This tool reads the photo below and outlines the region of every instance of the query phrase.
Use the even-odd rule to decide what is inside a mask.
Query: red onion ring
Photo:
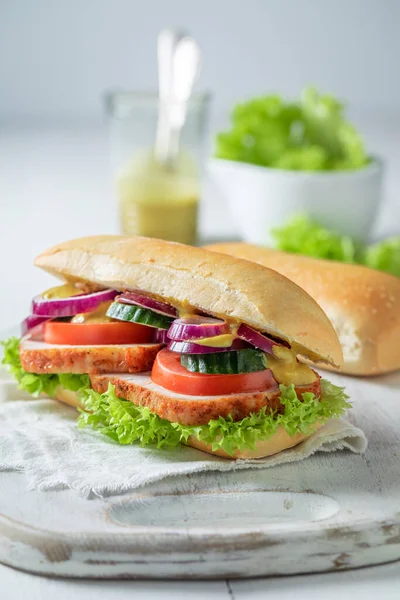
[[[207,317],[195,316],[195,317],[176,319],[171,325],[167,333],[168,337],[174,341],[192,341],[199,339],[213,337],[221,335],[225,333],[229,333],[229,327],[227,323],[218,319]]]
[[[45,299],[40,296],[36,296],[32,302],[32,311],[35,315],[48,317],[52,318],[57,317],[66,317],[95,310],[99,304],[113,299],[118,293],[114,290],[109,289],[89,294],[83,294],[66,298],[49,300]]]
[[[178,312],[176,308],[169,304],[155,299],[137,292],[126,292],[118,297],[117,301],[126,304],[132,304],[146,308],[163,315],[167,316],[174,317],[178,316]]]
[[[33,329],[41,325],[45,322],[49,320],[49,319],[50,318],[41,316],[33,315],[29,315],[27,318],[22,321],[21,326],[21,335],[24,336],[28,334]]]
[[[229,347],[217,347],[205,346],[191,342],[183,341],[171,341],[168,345],[168,349],[174,352],[185,354],[204,354],[225,352],[235,350],[237,350],[249,347],[246,343],[241,340],[234,340],[233,344]]]
[[[277,342],[265,336],[259,332],[245,324],[241,324],[237,332],[237,337],[247,342],[269,354],[273,354],[273,346],[282,346],[286,344]]]
[[[167,330],[165,329],[155,329],[153,339],[154,343],[164,344],[168,344],[169,340],[167,336]]]

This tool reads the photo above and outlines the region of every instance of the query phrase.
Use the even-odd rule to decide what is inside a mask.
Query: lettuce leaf
[[[107,392],[101,394],[91,389],[89,375],[61,374],[43,375],[27,373],[21,366],[19,354],[19,339],[14,337],[2,343],[4,347],[4,357],[2,362],[16,378],[20,388],[37,397],[43,393],[52,396],[59,385],[69,390],[77,392],[84,407],[78,419],[79,427],[91,426],[115,442],[122,444],[131,444],[138,442],[141,446],[154,445],[158,447],[174,447],[186,442],[191,435],[213,446],[213,450],[221,448],[231,456],[236,449],[253,449],[258,441],[267,439],[273,435],[278,426],[283,426],[291,437],[298,432],[309,434],[314,431],[316,423],[340,416],[351,405],[346,401],[348,397],[341,388],[334,385],[325,380],[321,380],[321,399],[308,392],[303,394],[302,400],[299,399],[293,385],[287,386],[281,385],[281,402],[284,406],[283,413],[270,412],[265,408],[248,416],[240,421],[233,421],[231,417],[212,420],[206,425],[196,426],[187,426],[165,420],[153,413],[146,407],[138,406],[129,401],[117,397],[113,385],[109,384]]]
[[[305,215],[295,215],[283,227],[271,229],[271,234],[274,240],[276,248],[280,250],[298,254],[350,263],[355,263],[358,249],[353,239],[349,236],[343,236],[322,226]]]
[[[188,426],[170,422],[154,414],[146,407],[142,407],[117,397],[113,386],[109,384],[106,393],[100,394],[90,389],[79,394],[85,408],[77,421],[80,427],[91,426],[121,445],[138,442],[143,446],[154,444],[159,448],[176,446],[187,441],[191,435],[211,445],[214,451],[221,448],[231,456],[236,449],[254,449],[258,441],[269,439],[280,425],[292,436],[299,432],[310,434],[315,430],[315,424],[330,418],[337,418],[351,405],[346,401],[348,397],[341,388],[334,385],[325,380],[321,380],[321,400],[310,393],[304,393],[302,402],[298,397],[293,385],[289,386],[280,385],[281,401],[284,406],[284,413],[268,412],[266,408],[239,421],[221,417],[202,426]]]
[[[344,117],[344,106],[332,96],[319,94],[315,88],[310,87],[303,90],[300,99],[295,102],[288,102],[279,95],[272,95],[255,98],[235,106],[231,115],[231,126],[229,130],[217,134],[215,155],[219,158],[282,169],[306,171],[343,170],[360,168],[369,162],[362,139],[355,129]]]
[[[40,374],[28,373],[22,368],[20,360],[19,349],[20,339],[16,337],[12,337],[7,340],[0,342],[4,349],[4,355],[1,364],[6,365],[10,373],[12,373],[17,381],[19,389],[26,391],[36,398],[44,394],[49,396],[53,396],[57,387],[60,385],[69,390],[76,392],[90,387],[90,380],[88,375],[66,374]]]
[[[283,251],[324,259],[359,264],[395,275],[400,277],[400,237],[392,237],[368,247],[358,244],[349,236],[341,235],[334,231],[324,227],[305,215],[294,215],[286,224],[279,228],[271,229],[271,235],[274,240],[276,248]]]
[[[344,119],[344,105],[332,96],[319,94],[315,88],[309,87],[302,91],[300,102],[305,128],[305,136],[315,144],[323,148],[327,155],[327,166],[333,170],[342,170],[359,168],[365,165],[368,161],[361,138],[354,127]]]
[[[392,237],[370,246],[365,251],[363,262],[365,265],[400,277],[400,237]]]

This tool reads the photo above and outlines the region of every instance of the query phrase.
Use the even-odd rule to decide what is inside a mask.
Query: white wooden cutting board
[[[24,473],[0,473],[0,562],[17,568],[51,576],[131,578],[227,578],[337,570],[392,561],[400,559],[400,373],[368,380],[340,378],[351,394],[354,408],[349,417],[366,433],[370,446],[364,456],[343,452],[316,455],[304,461],[263,470],[189,475],[146,486],[137,493],[106,499],[85,500],[72,491],[50,492],[28,491]]]

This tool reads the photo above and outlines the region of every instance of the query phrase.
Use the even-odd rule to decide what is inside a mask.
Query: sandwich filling
[[[37,397],[43,394],[54,397],[60,387],[76,393],[80,407],[79,426],[93,426],[113,440],[122,444],[155,444],[159,447],[174,446],[194,438],[231,455],[238,450],[254,449],[257,442],[269,439],[281,425],[291,437],[299,433],[309,435],[326,419],[338,417],[350,406],[342,389],[320,378],[314,370],[300,362],[286,341],[256,330],[246,324],[200,314],[191,307],[173,306],[163,299],[132,291],[119,294],[112,290],[91,291],[67,284],[48,291],[33,301],[33,314],[23,323],[23,339],[12,338],[6,342],[3,362],[15,376],[21,388]]]

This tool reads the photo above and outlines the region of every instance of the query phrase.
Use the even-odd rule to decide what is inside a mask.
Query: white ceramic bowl
[[[374,158],[372,162],[364,168],[352,171],[334,172],[303,172],[274,169],[219,159],[212,159],[209,164],[210,175],[230,209],[237,226],[244,240],[251,243],[267,245],[272,243],[269,232],[272,228],[284,225],[293,214],[305,213],[323,225],[363,241],[367,240],[375,221],[380,206],[383,174],[383,165],[380,159]]]

